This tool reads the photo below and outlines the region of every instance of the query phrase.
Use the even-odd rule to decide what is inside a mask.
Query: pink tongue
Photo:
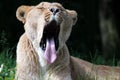
[[[56,60],[57,56],[56,56],[55,43],[53,38],[49,40],[47,38],[46,44],[46,48],[44,56],[46,60],[50,63],[52,63]]]

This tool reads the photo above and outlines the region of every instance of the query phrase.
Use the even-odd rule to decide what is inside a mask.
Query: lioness
[[[15,80],[76,80],[80,79],[85,80],[120,80],[119,76],[120,74],[120,68],[115,68],[106,66],[96,65],[90,63],[74,57],[70,56],[69,53],[68,49],[65,43],[69,37],[70,33],[71,33],[72,27],[76,23],[77,19],[77,15],[76,11],[72,10],[65,9],[61,4],[57,3],[41,2],[41,3],[35,6],[20,6],[17,10],[16,15],[18,19],[24,23],[24,26],[25,32],[21,37],[18,43],[17,48],[17,69],[16,73]]]

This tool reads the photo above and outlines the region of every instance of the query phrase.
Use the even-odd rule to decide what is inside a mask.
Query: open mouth
[[[58,35],[59,35],[60,27],[55,20],[54,20],[49,23],[50,24],[45,25],[43,32],[43,35],[40,43],[40,47],[43,48],[41,49],[45,51],[44,56],[46,60],[50,63],[53,63],[55,60],[57,56],[56,52],[58,48],[59,44]]]
[[[44,27],[43,34],[40,44],[40,48],[41,46],[42,50],[46,50],[46,44],[47,40],[55,39],[54,40],[55,44],[55,48],[57,51],[59,44],[58,38],[59,32],[59,28],[60,30],[59,24],[58,26],[56,21],[52,21]]]

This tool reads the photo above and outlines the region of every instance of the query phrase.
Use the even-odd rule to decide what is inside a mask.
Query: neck
[[[70,62],[69,61],[69,54],[68,50],[66,46],[66,43],[62,48],[58,50],[57,57],[56,61],[53,63],[52,64],[48,63],[47,62],[47,61],[40,55],[45,53],[38,53],[39,57],[39,59],[41,70],[42,75],[51,75],[54,71],[56,73],[57,71],[57,73],[62,70],[64,70],[62,69],[68,66]],[[41,50],[41,52],[42,52],[42,51]]]

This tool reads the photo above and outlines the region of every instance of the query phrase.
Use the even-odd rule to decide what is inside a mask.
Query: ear
[[[77,12],[73,10],[67,10],[68,14],[69,13],[73,20],[73,25],[75,25],[77,21]]]
[[[24,24],[26,21],[26,16],[29,11],[34,7],[32,6],[25,6],[23,5],[19,7],[16,12],[16,16],[18,20],[23,22]]]

